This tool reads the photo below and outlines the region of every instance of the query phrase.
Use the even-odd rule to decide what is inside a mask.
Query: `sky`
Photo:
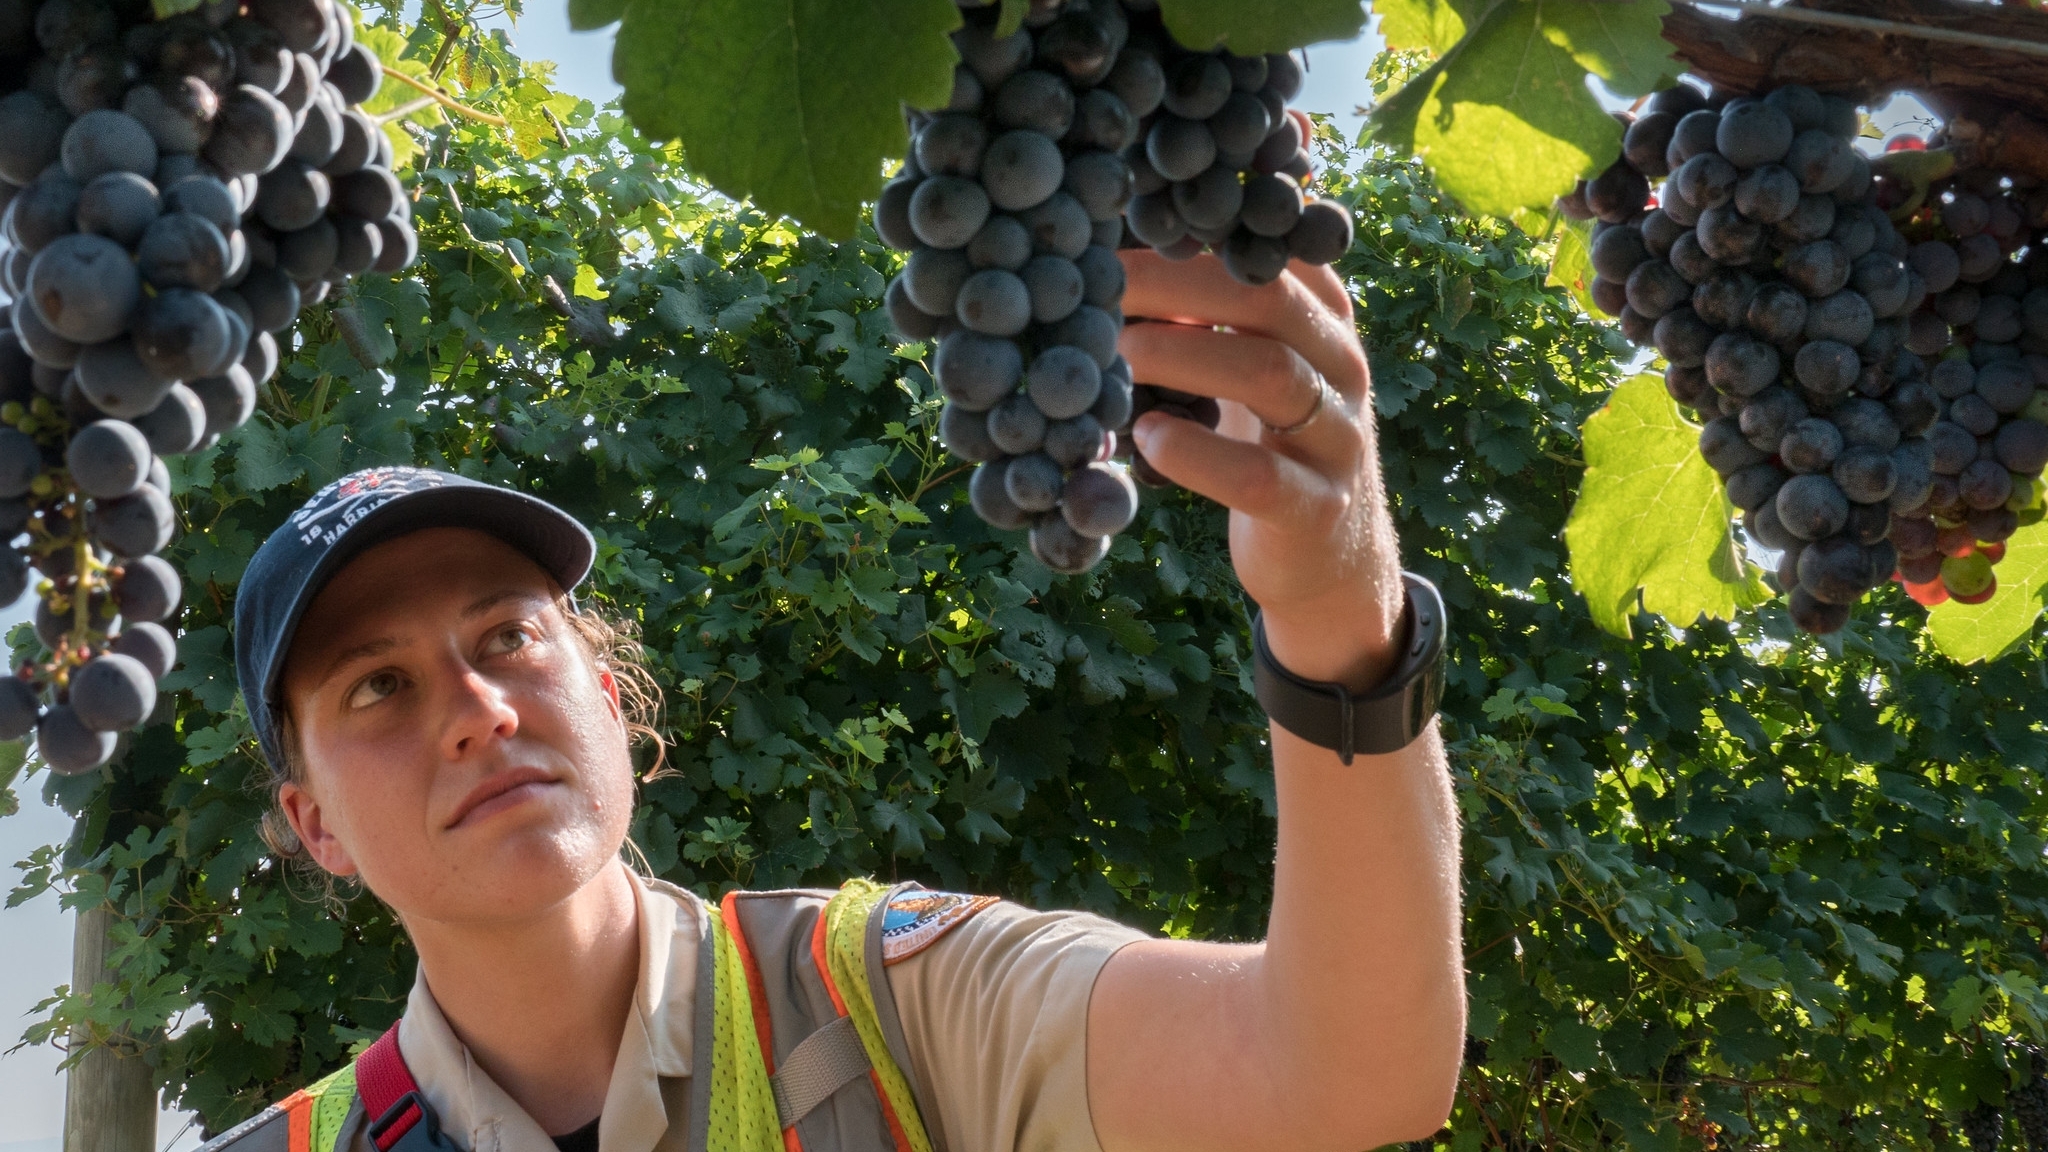
[[[70,979],[71,921],[47,895],[18,908],[0,909],[0,1152],[61,1152],[63,1090],[56,1068],[61,1055],[50,1048],[25,1048],[6,1055],[30,1020],[32,1006]],[[515,24],[502,16],[488,23],[506,29],[521,57],[555,61],[559,87],[603,105],[620,92],[610,75],[611,32],[575,33],[567,27],[566,0],[529,0],[526,16]],[[1355,136],[1361,120],[1355,111],[1370,98],[1365,71],[1379,44],[1369,35],[1353,42],[1315,46],[1308,51],[1307,83],[1296,105],[1308,111],[1331,113],[1348,136]],[[18,785],[23,810],[0,821],[0,895],[14,886],[21,873],[15,865],[37,847],[62,841],[69,833],[68,817],[41,802],[41,776]],[[167,1112],[158,1124],[159,1152],[188,1152],[200,1143],[186,1116]],[[28,615],[25,605],[0,610],[0,633]]]

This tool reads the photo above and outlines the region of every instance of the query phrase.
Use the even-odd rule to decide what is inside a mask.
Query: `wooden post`
[[[64,1152],[156,1152],[157,1097],[151,1069],[133,1042],[95,1047],[68,1071]],[[88,990],[111,977],[106,961],[109,948],[108,932],[115,920],[110,909],[104,907],[78,912],[74,938],[73,989]]]

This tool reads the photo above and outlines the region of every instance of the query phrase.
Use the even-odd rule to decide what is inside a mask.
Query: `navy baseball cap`
[[[492,534],[529,556],[567,592],[581,584],[595,559],[595,542],[589,530],[566,512],[536,497],[440,471],[411,467],[379,467],[355,472],[323,487],[267,539],[254,555],[238,587],[235,606],[235,643],[237,675],[252,725],[271,764],[282,767],[284,759],[278,740],[277,687],[299,620],[329,579],[354,558],[379,543],[425,528],[466,527]]]

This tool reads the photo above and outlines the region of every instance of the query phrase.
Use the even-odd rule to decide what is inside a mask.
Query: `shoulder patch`
[[[882,934],[882,951],[885,965],[892,965],[915,955],[979,912],[999,902],[999,897],[910,890],[890,901],[884,911]]]

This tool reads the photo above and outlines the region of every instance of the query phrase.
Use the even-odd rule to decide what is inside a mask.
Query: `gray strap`
[[[771,1079],[780,1125],[786,1129],[794,1125],[844,1085],[867,1072],[872,1066],[851,1017],[842,1016],[809,1035],[797,1045]]]

